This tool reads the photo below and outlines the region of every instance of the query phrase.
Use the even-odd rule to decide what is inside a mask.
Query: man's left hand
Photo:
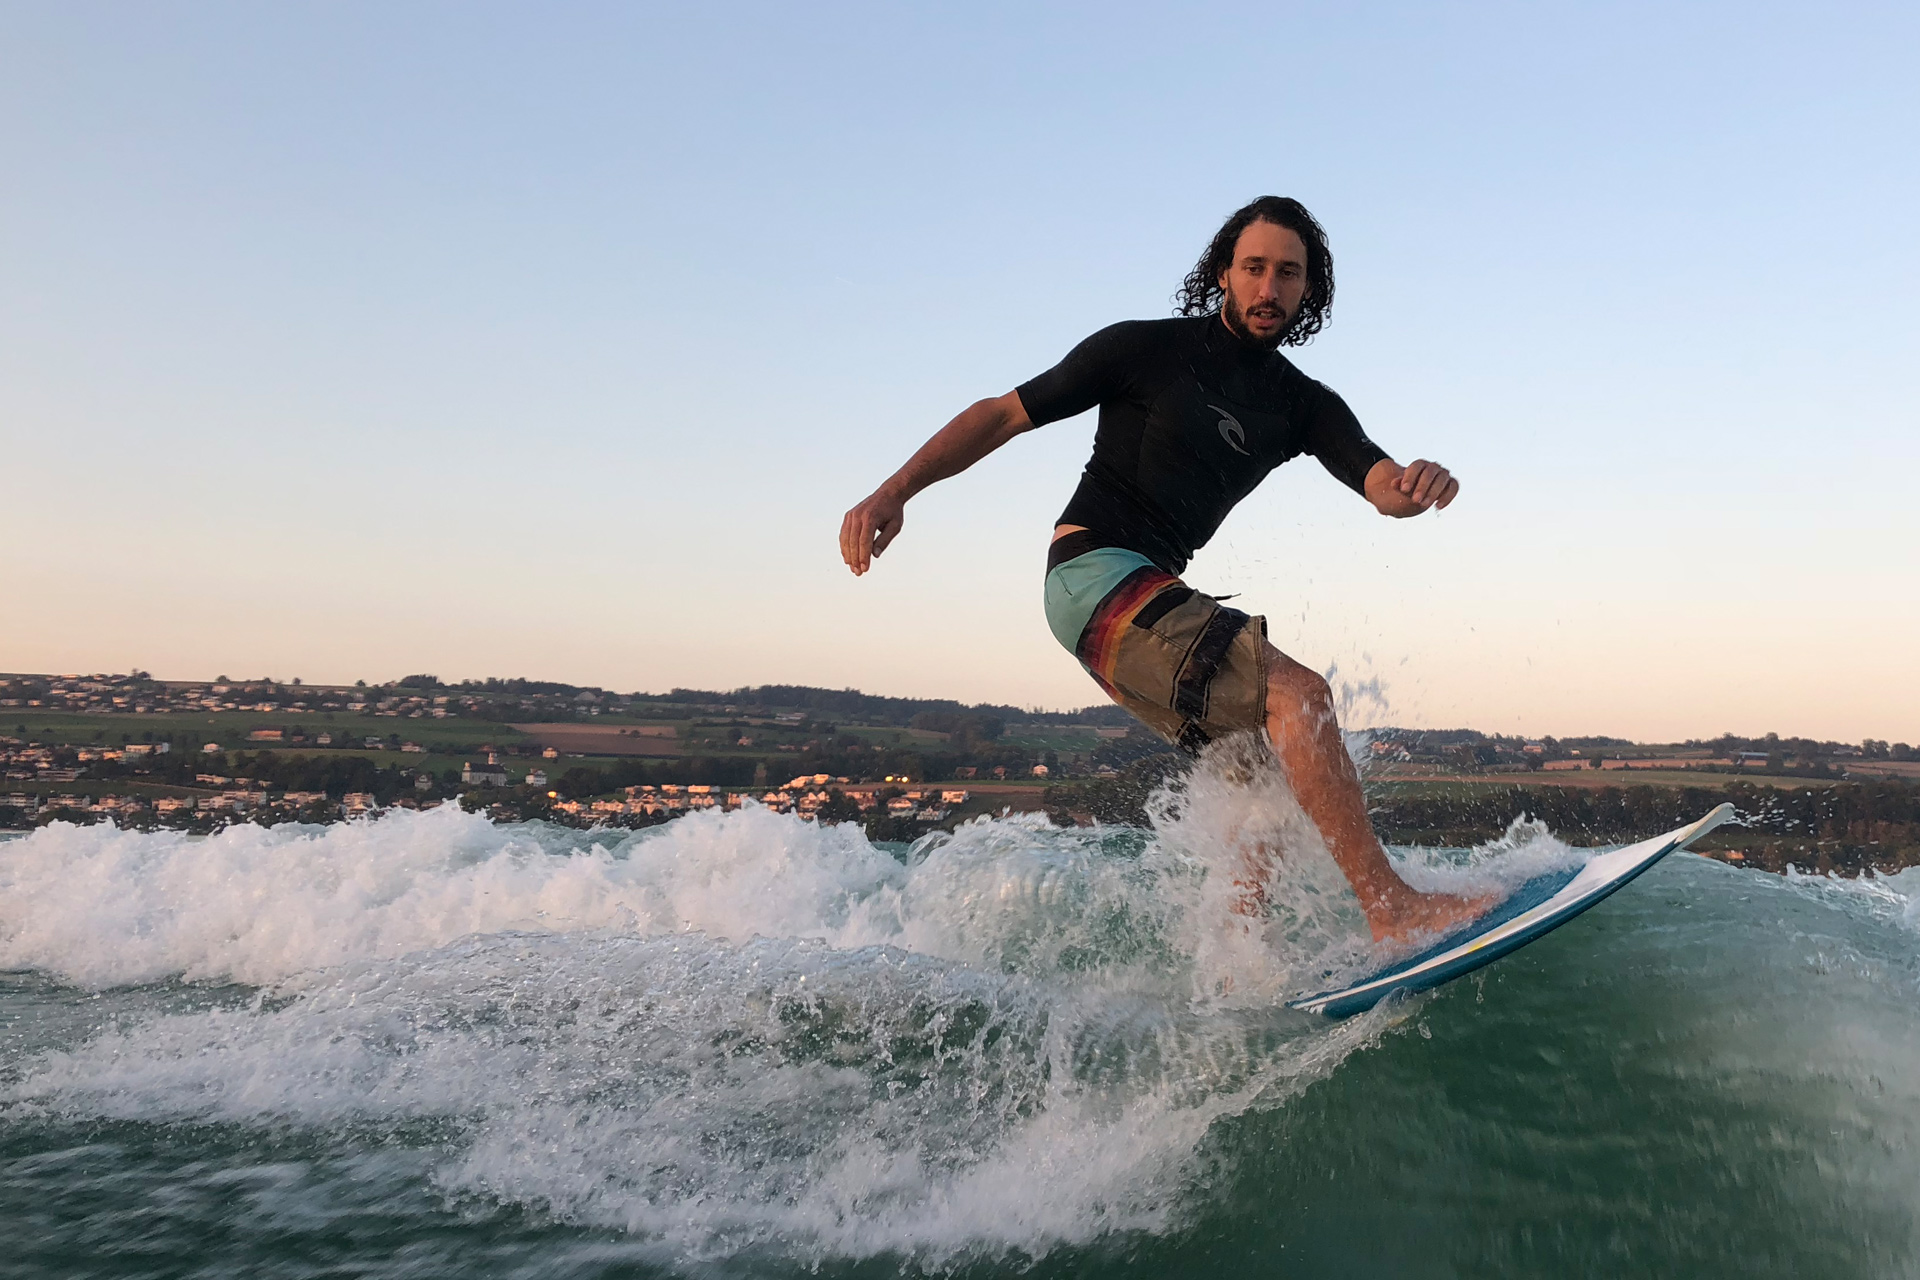
[[[1382,514],[1397,517],[1413,516],[1434,508],[1446,508],[1459,492],[1459,483],[1443,465],[1430,460],[1417,460],[1403,468],[1384,458],[1369,473],[1366,479],[1366,496]]]

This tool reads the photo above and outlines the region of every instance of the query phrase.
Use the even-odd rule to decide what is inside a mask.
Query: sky
[[[1662,740],[1736,732],[1920,741],[1920,237],[1918,9],[1894,4],[667,5],[0,3],[0,670],[339,681],[528,675],[630,691],[785,682],[1041,707],[1085,706],[1099,691],[1049,636],[1039,607],[1045,540],[1091,446],[1093,415],[1045,427],[912,501],[901,540],[860,580],[838,561],[839,519],[961,407],[1029,379],[1106,323],[1170,314],[1172,293],[1225,215],[1260,193],[1295,195],[1328,227],[1339,277],[1331,326],[1293,360],[1341,393],[1396,459],[1439,458],[1462,479],[1460,500],[1437,516],[1385,521],[1306,458],[1276,472],[1193,561],[1188,581],[1264,616],[1279,648],[1336,678],[1356,722]]]

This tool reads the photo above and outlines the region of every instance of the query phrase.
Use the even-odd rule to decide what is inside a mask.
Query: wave
[[[691,816],[639,833],[496,825],[451,807],[325,827],[231,827],[209,838],[54,825],[0,850],[0,965],[62,992],[119,994],[104,1021],[59,1024],[5,1059],[0,1115],[9,1126],[103,1121],[309,1134],[412,1157],[445,1203],[502,1204],[628,1236],[679,1260],[772,1256],[792,1265],[893,1255],[930,1266],[1180,1231],[1211,1212],[1233,1169],[1209,1153],[1229,1133],[1337,1075],[1355,1052],[1424,1022],[1424,1001],[1405,1002],[1339,1025],[1286,1010],[1281,1001],[1369,958],[1353,897],[1283,786],[1238,787],[1216,762],[1156,797],[1152,829],[1056,829],[1037,816],[981,819],[895,855],[848,826],[826,827],[759,809]],[[1517,824],[1503,841],[1476,851],[1396,853],[1406,878],[1425,887],[1459,889],[1513,882],[1579,856],[1537,825]],[[1744,892],[1912,931],[1917,881],[1784,882],[1725,871]],[[1286,905],[1259,931],[1226,910],[1225,881],[1254,840],[1283,849],[1269,899]],[[1901,982],[1901,951],[1881,949],[1878,981]]]

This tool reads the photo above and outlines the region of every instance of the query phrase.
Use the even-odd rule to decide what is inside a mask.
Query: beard
[[[1292,328],[1295,317],[1290,317],[1271,337],[1257,337],[1249,331],[1244,312],[1229,294],[1223,297],[1222,310],[1223,319],[1229,330],[1240,343],[1254,350],[1269,351],[1277,349]]]

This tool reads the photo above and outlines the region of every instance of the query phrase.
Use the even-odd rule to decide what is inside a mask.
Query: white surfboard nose
[[[1482,967],[1554,929],[1615,892],[1667,854],[1685,847],[1735,816],[1733,805],[1723,803],[1695,822],[1658,837],[1591,857],[1578,871],[1541,876],[1519,887],[1503,906],[1496,906],[1480,921],[1418,956],[1390,964],[1347,987],[1288,1002],[1294,1008],[1341,1018],[1361,1012],[1395,993],[1428,990]]]
[[[1731,803],[1723,802],[1690,827],[1677,834],[1676,848],[1685,849],[1694,841],[1704,836],[1719,826],[1735,817],[1736,811]]]

